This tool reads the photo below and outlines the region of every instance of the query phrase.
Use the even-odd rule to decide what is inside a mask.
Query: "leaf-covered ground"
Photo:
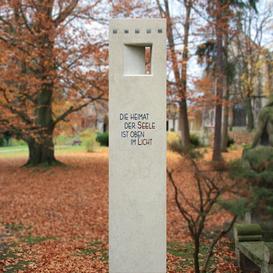
[[[26,158],[0,158],[0,272],[44,272],[61,273],[108,272],[108,174],[108,153],[104,151],[99,153],[81,153],[69,154],[59,157],[67,166],[50,169],[32,169],[20,168]],[[168,273],[181,272],[191,272],[191,257],[192,247],[186,227],[173,201],[173,190],[168,182]],[[239,272],[234,264],[235,258],[231,243],[228,239],[224,239],[217,247],[217,252],[215,256],[215,272]],[[179,161],[176,155],[172,154],[168,156],[168,166],[182,165],[183,171],[180,178],[188,194],[192,194],[192,174],[187,167],[187,162]],[[208,228],[212,229],[230,219],[230,215],[215,211],[208,224]],[[206,253],[206,246],[201,252]]]

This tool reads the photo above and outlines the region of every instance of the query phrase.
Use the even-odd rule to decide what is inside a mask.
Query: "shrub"
[[[105,133],[97,133],[96,140],[99,144],[100,143],[101,146],[107,146],[108,148],[109,144],[109,133],[107,132],[103,132]]]
[[[83,139],[90,137],[93,133],[94,135],[95,130],[90,128],[86,128],[88,129],[84,129],[80,134],[80,138]]]
[[[12,138],[10,142],[10,145],[13,146],[26,146],[27,145],[25,141],[21,139],[18,139]]]
[[[254,149],[245,149],[244,152],[244,157],[242,158],[248,162],[250,166],[255,172],[260,173],[264,171],[273,171],[273,147],[261,146]]]
[[[25,146],[27,145],[25,141],[20,139],[13,138],[2,136],[0,136],[0,147],[3,146]]]
[[[95,152],[97,147],[98,147],[98,142],[96,140],[96,136],[95,131],[87,140],[86,138],[84,145],[85,143],[85,148],[87,152]]]
[[[238,160],[234,160],[230,162],[229,163],[229,173],[232,179],[238,179],[249,178],[253,177],[254,173],[249,167],[248,169],[248,164],[244,161],[241,159],[236,159]]]
[[[225,182],[225,178],[221,175],[221,171],[214,174],[210,172],[209,174],[200,169],[196,161],[186,158],[189,164],[188,168],[194,174],[193,178],[192,189],[196,194],[197,198],[185,198],[185,187],[177,180],[178,175],[181,171],[180,167],[174,170],[170,170],[167,168],[168,179],[172,186],[175,193],[174,202],[177,207],[189,233],[193,242],[193,251],[191,251],[194,267],[194,272],[209,272],[210,264],[214,254],[214,249],[220,239],[229,233],[237,217],[237,212],[243,213],[241,211],[244,207],[244,203],[240,199],[240,204],[238,204],[237,200],[223,200],[220,204],[219,199],[223,197],[232,190],[233,185],[229,185]],[[213,211],[217,209],[218,211],[222,208],[235,214],[230,222],[225,227],[224,225],[219,229],[220,226],[217,227],[218,230],[214,232],[208,232],[207,228],[207,224],[209,217]],[[201,249],[206,246],[208,247],[202,254]]]
[[[229,136],[228,135],[227,147],[230,147],[235,144],[235,140]]]
[[[250,148],[244,150],[243,159],[234,161],[230,165],[230,174],[233,179],[246,179],[250,184],[251,193],[252,197],[251,204],[253,211],[258,213],[261,217],[262,213],[258,211],[261,210],[267,215],[268,213],[273,215],[273,153],[273,147],[260,146],[253,149],[248,149]]]
[[[182,148],[182,146],[181,142],[180,137],[177,133],[173,132],[168,132],[167,135],[167,149],[168,149],[174,152],[181,152]]]
[[[198,135],[192,134],[190,136],[190,141],[191,145],[193,145],[195,147],[200,147],[201,145],[201,143]]]
[[[0,136],[0,146],[8,146],[12,145],[12,141],[14,141],[16,140],[11,138],[12,136],[10,132],[7,131],[5,132],[1,135]],[[18,145],[13,145],[16,146]]]
[[[167,146],[169,150],[176,152],[180,152],[183,150],[182,147],[181,139],[178,133],[174,132],[168,132],[167,137]],[[190,136],[190,142],[193,148],[200,147],[201,145],[201,143],[198,135],[192,134]]]
[[[185,153],[184,152],[184,151],[180,136],[177,133],[173,132],[168,132],[167,137],[167,148],[171,151],[181,154]],[[203,155],[199,150],[195,149],[200,144],[198,136],[194,136],[193,138],[194,140],[192,141],[196,144],[194,146],[191,141],[191,146],[189,152],[190,157],[194,159],[197,159],[202,157]]]
[[[3,137],[1,135],[0,137],[0,147],[4,146],[5,142]]]
[[[71,140],[72,138],[71,136],[67,136],[63,134],[56,136],[54,140],[55,144],[58,145],[66,145],[71,144]]]

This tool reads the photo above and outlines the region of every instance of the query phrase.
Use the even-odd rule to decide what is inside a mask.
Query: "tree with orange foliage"
[[[181,61],[179,60],[178,53],[176,48],[175,37],[174,33],[175,29],[174,19],[171,14],[168,0],[164,0],[162,4],[161,1],[157,0],[156,2],[160,12],[161,17],[166,18],[167,22],[167,37],[169,49],[170,59],[172,65],[172,69],[174,76],[174,83],[177,90],[176,95],[177,99],[179,115],[179,130],[181,135],[181,139],[183,147],[185,153],[189,152],[190,148],[190,135],[188,114],[187,97],[188,68],[189,54],[189,38],[191,22],[192,20],[191,15],[195,1],[196,0],[184,0],[182,1],[185,12],[183,19],[183,42],[182,57]]]
[[[241,0],[207,0],[207,11],[209,16],[212,20],[212,28],[215,35],[215,94],[217,99],[215,109],[215,128],[214,132],[213,161],[221,161],[222,157],[221,153],[222,151],[221,147],[222,141],[222,111],[224,90],[225,74],[226,76],[225,65],[225,60],[224,52],[228,44],[223,42],[227,36],[229,32],[229,22],[233,15],[232,8],[244,9],[245,8],[252,8],[256,11],[256,2],[259,0],[249,0],[245,1]]]
[[[58,0],[3,0],[0,4],[0,132],[8,131],[16,137],[25,141],[29,148],[29,157],[27,165],[33,165],[46,164],[51,165],[57,162],[54,155],[53,132],[59,122],[66,121],[70,114],[78,111],[93,102],[106,98],[107,83],[106,68],[107,51],[101,38],[99,40],[91,36],[88,29],[100,11],[100,1]]]

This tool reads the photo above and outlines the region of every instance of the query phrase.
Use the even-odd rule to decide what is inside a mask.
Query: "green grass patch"
[[[18,158],[27,157],[28,155],[28,148],[24,146],[17,146],[13,147],[0,147],[0,158]],[[56,145],[55,148],[55,152],[57,156],[79,153],[85,153],[86,151],[86,146],[84,142],[82,145],[73,146],[69,145]],[[96,149],[96,152],[102,152],[108,149],[107,147],[99,147],[99,145]]]
[[[23,224],[19,223],[20,224],[14,223],[8,223],[4,225],[7,231],[8,229],[8,231],[13,233],[17,232],[16,233],[24,230],[25,228]]]
[[[178,242],[169,242],[167,245],[167,252],[172,255],[181,258],[181,261],[177,268],[178,273],[179,272],[186,272],[188,269],[193,267],[193,258],[194,248],[192,243],[187,243],[183,244]],[[206,254],[208,251],[208,246],[204,244],[200,245],[200,250],[199,259],[201,266],[206,256]],[[215,260],[213,257],[210,262],[210,265],[209,267],[210,269],[215,262]]]
[[[41,243],[48,240],[57,240],[57,238],[52,236],[47,237],[39,236],[28,235],[28,236],[20,238],[22,239],[20,240],[28,244],[32,245]]]
[[[29,264],[33,263],[32,261],[24,260],[21,258],[22,252],[17,246],[17,244],[15,243],[8,244],[2,243],[0,246],[0,261],[6,262],[4,261],[8,260],[9,261],[9,265],[4,266],[3,271],[3,272],[8,273],[18,273],[16,272],[27,270]]]
[[[17,252],[16,245],[15,243],[8,244],[2,243],[0,246],[0,261],[3,260],[1,261],[8,259],[14,259],[18,258]]]
[[[7,273],[16,273],[20,271],[23,271],[28,269],[28,265],[34,262],[30,261],[21,260],[17,262],[17,263],[9,265],[4,267],[4,272]]]
[[[176,268],[177,273],[178,272],[188,272],[188,270],[192,270],[194,266],[193,256],[194,250],[194,246],[192,242],[186,243],[172,242],[168,242],[167,245],[167,252],[172,255],[177,257],[180,258]],[[200,246],[200,250],[199,259],[201,268],[205,261],[205,259],[209,249],[209,243],[207,243],[203,242]],[[208,272],[215,272],[216,265],[217,261],[217,257],[213,256],[210,260],[209,265]],[[228,263],[234,263],[234,259],[232,257],[226,256],[228,257],[221,257]],[[234,250],[234,243],[232,242],[225,242],[225,244],[230,250]],[[218,252],[216,250],[216,249],[214,251]]]
[[[18,239],[21,233],[27,230],[31,229],[31,227],[26,227],[20,223],[4,223],[0,225],[2,225],[5,227],[6,233],[3,234],[3,240],[0,241],[0,263],[3,263],[4,267],[3,268],[3,272],[8,273],[14,273],[26,271],[28,270],[28,265],[34,262],[24,259],[24,252],[20,245],[20,241]]]
[[[10,158],[27,157],[28,155],[28,147],[24,146],[16,146],[12,147],[0,147],[0,158]],[[64,155],[68,153],[83,152],[85,151],[85,147],[83,146],[66,146],[62,145],[58,146],[59,145],[55,146],[55,151],[57,156],[60,155]]]
[[[12,147],[0,147],[0,158],[9,158],[26,157],[28,154],[28,148],[23,146],[16,146]]]
[[[86,248],[79,249],[75,254],[78,255],[89,256],[95,254],[95,253],[98,254],[100,260],[104,262],[107,262],[108,260],[108,250],[104,248],[102,242],[99,240],[94,240],[96,241],[89,242],[86,247]]]

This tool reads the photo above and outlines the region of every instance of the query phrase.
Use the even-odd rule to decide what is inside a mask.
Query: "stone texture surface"
[[[166,46],[166,37],[165,20],[159,19],[113,19],[110,24],[109,36],[110,42],[110,73],[109,78],[110,92],[109,107],[110,151],[109,174],[109,261],[110,273],[166,273],[166,267]],[[145,74],[145,47],[152,47],[151,67],[151,74]]]

